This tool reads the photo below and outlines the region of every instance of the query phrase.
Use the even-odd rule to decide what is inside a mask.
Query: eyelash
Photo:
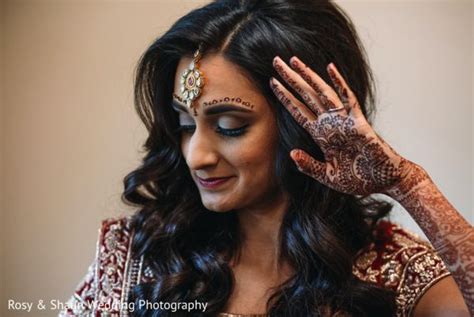
[[[224,136],[229,137],[238,137],[242,135],[246,132],[246,128],[248,127],[248,124],[239,128],[233,129],[226,129],[219,127],[217,127],[216,132]],[[193,131],[194,131],[195,127],[194,125],[181,125],[176,129],[176,133],[182,133],[180,132],[189,133]]]

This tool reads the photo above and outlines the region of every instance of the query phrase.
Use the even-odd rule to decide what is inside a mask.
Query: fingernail
[[[298,151],[294,150],[293,149],[290,153],[291,158],[296,161],[298,161],[299,155],[298,156]]]
[[[276,65],[279,58],[278,54],[277,56],[274,57],[273,61],[273,65]]]
[[[294,57],[290,58],[290,65],[295,68],[299,66],[299,61],[297,57],[296,56],[292,56]]]
[[[273,90],[274,89],[275,83],[275,81],[273,77],[271,77],[269,81],[270,86]]]

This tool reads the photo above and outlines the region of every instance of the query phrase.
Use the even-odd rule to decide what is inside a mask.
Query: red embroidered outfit
[[[435,283],[444,277],[450,274],[442,261],[429,244],[416,236],[389,222],[381,221],[376,230],[376,241],[360,251],[353,265],[353,274],[362,280],[371,282],[396,291],[397,317],[411,316],[413,308],[421,296]],[[86,275],[77,287],[74,294],[66,304],[71,308],[61,312],[59,316],[128,316],[126,307],[122,307],[119,303],[125,303],[129,293],[134,286],[140,283],[152,281],[153,277],[151,270],[147,267],[143,267],[143,260],[132,260],[130,250],[132,235],[130,231],[130,218],[105,219],[99,232],[96,256]]]

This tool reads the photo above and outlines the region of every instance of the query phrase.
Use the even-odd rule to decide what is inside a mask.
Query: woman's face
[[[278,136],[275,116],[269,104],[245,76],[238,72],[237,67],[224,59],[221,55],[209,55],[202,58],[199,65],[205,79],[205,84],[199,97],[193,103],[198,115],[194,116],[194,109],[187,109],[182,102],[173,97],[173,107],[179,114],[179,123],[181,127],[186,126],[181,133],[181,149],[193,179],[198,187],[203,204],[208,210],[219,211],[257,207],[273,200],[278,191],[276,186],[274,168]],[[175,78],[174,93],[182,98],[180,81],[181,75],[191,62],[191,58],[182,58],[178,66]],[[199,179],[218,178],[228,178],[219,184],[211,185],[202,184]]]

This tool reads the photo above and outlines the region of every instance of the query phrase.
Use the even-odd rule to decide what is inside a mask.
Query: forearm
[[[427,173],[418,165],[407,161],[407,166],[401,182],[385,193],[399,202],[410,214],[426,235],[452,274],[460,289],[469,308],[471,315],[474,315],[474,229],[449,202],[435,185]]]

